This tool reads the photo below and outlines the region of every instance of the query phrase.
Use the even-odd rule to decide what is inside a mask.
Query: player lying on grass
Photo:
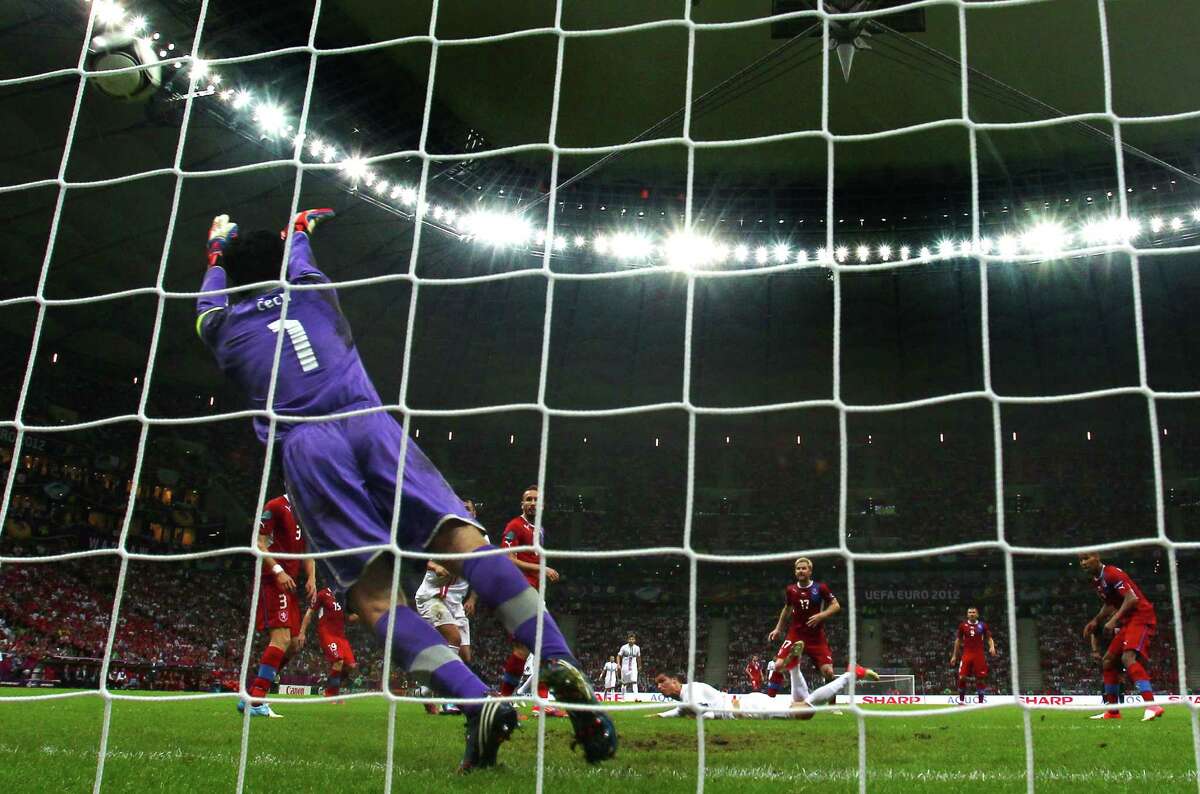
[[[226,214],[214,218],[208,237],[208,267],[197,303],[196,329],[222,371],[248,395],[252,408],[266,412],[269,398],[276,420],[274,438],[293,506],[308,532],[313,552],[347,552],[321,559],[351,609],[394,649],[394,659],[416,679],[426,679],[438,694],[452,698],[484,699],[489,689],[393,588],[393,545],[434,556],[492,551],[482,531],[444,478],[389,413],[378,409],[383,405],[364,367],[328,277],[316,266],[309,239],[317,224],[333,216],[332,209],[299,212],[284,234],[259,230],[242,236]],[[467,559],[446,560],[446,568],[465,579],[517,639],[533,648],[538,631],[538,596],[505,554],[478,554]],[[466,705],[467,743],[462,770],[494,765],[498,748],[518,725],[516,711],[509,703],[492,700]],[[548,612],[541,623],[544,678],[560,703],[594,703],[593,690]],[[591,763],[614,755],[618,738],[609,717],[597,711],[572,711],[575,738]],[[255,431],[265,444],[270,436],[271,418],[264,413],[254,417]],[[287,293],[278,282],[284,260],[286,236],[291,242],[283,276],[294,288]],[[367,412],[317,421],[296,420],[358,410]],[[258,284],[233,296],[220,291]],[[399,508],[395,539],[392,533],[393,507]],[[283,344],[274,375],[277,344]],[[403,480],[398,480],[402,453],[404,457]]]
[[[859,666],[853,671],[845,672],[810,693],[806,683],[793,689],[793,699],[788,709],[781,708],[781,703],[765,693],[734,694],[721,692],[708,684],[697,682],[686,684],[684,676],[660,673],[655,681],[660,693],[667,697],[688,702],[668,711],[646,716],[657,717],[694,717],[701,714],[705,719],[766,718],[811,719],[816,713],[814,707],[831,701],[848,686],[851,679],[855,677],[878,680],[879,676],[873,670]],[[804,682],[799,670],[793,670],[793,682],[797,676]]]
[[[1079,566],[1092,576],[1096,593],[1103,603],[1099,613],[1083,628],[1083,637],[1091,637],[1102,627],[1105,634],[1111,636],[1111,640],[1101,660],[1105,703],[1115,704],[1119,701],[1121,688],[1120,677],[1123,669],[1148,705],[1143,714],[1143,722],[1155,719],[1163,715],[1163,708],[1155,704],[1153,690],[1144,663],[1148,663],[1149,646],[1156,629],[1156,613],[1153,606],[1133,580],[1119,567],[1103,564],[1097,552],[1084,552],[1079,555]],[[1120,710],[1110,709],[1100,714],[1092,715],[1091,719],[1120,719]]]

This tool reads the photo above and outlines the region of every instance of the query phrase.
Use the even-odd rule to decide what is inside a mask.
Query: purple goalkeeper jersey
[[[214,355],[221,370],[245,391],[254,409],[265,409],[276,345],[276,336],[282,328],[284,334],[273,404],[274,411],[281,416],[315,416],[380,405],[380,399],[361,362],[334,289],[294,290],[290,293],[287,316],[281,323],[282,287],[231,304],[227,294],[200,296],[197,301],[197,332]],[[289,283],[330,282],[316,266],[307,234],[294,232],[286,276]],[[227,286],[225,270],[220,265],[209,268],[201,286],[202,291],[222,290]],[[254,426],[260,439],[266,442],[269,424],[267,417],[255,417]],[[277,424],[276,437],[281,440],[293,425],[282,420]]]

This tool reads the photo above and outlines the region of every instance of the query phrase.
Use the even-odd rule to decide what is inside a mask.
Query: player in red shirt
[[[763,670],[761,662],[755,654],[750,659],[747,664],[745,671],[749,678],[751,683],[751,691],[756,692],[760,692],[763,685]]]
[[[997,654],[994,639],[987,624],[979,620],[979,612],[976,607],[967,608],[966,620],[959,623],[950,660],[952,667],[959,658],[960,649],[962,653],[958,671],[958,703],[965,704],[966,680],[969,676],[975,680],[978,703],[985,703],[985,693],[988,670],[987,660],[984,651],[984,643],[986,639],[988,653],[994,658]]]
[[[510,520],[503,530],[500,548],[507,548],[533,545],[544,540],[544,528],[536,528],[535,523],[539,499],[539,491],[536,485],[531,485],[523,492],[521,500],[521,515]],[[513,638],[512,650],[504,665],[499,692],[501,696],[511,696],[520,684],[530,649]],[[541,556],[534,550],[512,552],[509,557],[536,591],[540,586]],[[546,582],[556,582],[559,578],[558,571],[546,565]],[[547,683],[539,681],[538,696],[544,698],[548,696]],[[566,712],[556,709],[547,709],[547,716],[566,716]]]
[[[268,632],[269,643],[263,652],[257,674],[249,689],[252,700],[252,715],[278,717],[262,699],[269,691],[278,673],[291,657],[303,647],[304,639],[301,633],[300,604],[297,583],[302,567],[305,573],[305,600],[311,600],[316,592],[315,565],[313,558],[275,560],[269,553],[303,554],[306,550],[302,529],[293,513],[289,497],[285,494],[268,501],[258,527],[257,546],[264,554],[262,576],[257,608],[256,630]],[[246,703],[239,700],[238,711],[243,711]]]
[[[330,587],[326,587],[317,592],[310,607],[305,614],[301,628],[301,636],[306,636],[314,614],[317,616],[318,634],[323,652],[330,666],[324,693],[324,697],[338,697],[343,678],[350,679],[356,667],[356,660],[351,646],[345,635],[346,614]],[[358,620],[357,614],[350,614],[347,620],[352,623]]]
[[[789,626],[786,637],[775,658],[775,667],[770,677],[767,692],[773,698],[783,684],[783,673],[799,664],[801,652],[810,657],[827,682],[834,678],[832,653],[825,634],[823,622],[840,610],[840,604],[826,584],[812,580],[813,564],[809,558],[801,557],[794,562],[794,571],[797,581],[785,588],[785,603],[780,613],[776,626],[769,634],[768,639],[776,642],[783,634],[785,625]]]
[[[1099,612],[1083,629],[1084,638],[1092,636],[1101,628],[1112,638],[1102,659],[1102,670],[1105,703],[1116,704],[1120,697],[1120,677],[1122,668],[1140,692],[1143,700],[1149,704],[1143,715],[1143,722],[1162,716],[1163,708],[1155,704],[1153,690],[1143,662],[1148,662],[1149,645],[1156,629],[1156,614],[1153,606],[1130,577],[1118,567],[1103,564],[1096,552],[1084,552],[1079,555],[1079,566],[1092,576],[1095,589],[1103,604]],[[1091,719],[1120,719],[1120,710],[1110,709],[1100,714],[1092,715]]]

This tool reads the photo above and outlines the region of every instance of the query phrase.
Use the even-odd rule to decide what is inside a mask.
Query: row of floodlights
[[[767,245],[724,240],[694,231],[678,231],[662,236],[633,230],[611,233],[547,235],[521,214],[487,210],[466,213],[419,199],[418,188],[379,175],[362,156],[350,154],[335,143],[297,132],[286,108],[245,88],[221,88],[222,77],[203,60],[193,59],[189,72],[194,87],[217,97],[232,110],[246,114],[264,139],[289,139],[302,159],[334,165],[353,189],[382,201],[390,200],[409,210],[418,221],[434,222],[465,240],[495,249],[525,249],[535,253],[575,251],[612,259],[628,266],[663,266],[683,268],[703,268],[725,265],[856,264],[943,260],[974,256],[995,256],[1003,259],[1032,258],[1054,259],[1080,249],[1132,245],[1139,236],[1200,230],[1200,208],[1191,212],[1190,217],[1152,218],[1111,217],[1090,221],[1073,231],[1059,221],[1043,220],[1020,232],[969,240],[944,237],[934,243],[915,247],[888,243],[822,246],[809,250],[782,241]],[[95,19],[102,29],[138,38],[139,45],[174,47],[157,44],[159,33],[148,34],[146,17],[132,16],[117,0],[95,0]]]

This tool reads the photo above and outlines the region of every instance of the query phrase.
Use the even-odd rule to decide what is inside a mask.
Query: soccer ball
[[[109,71],[141,66],[145,68],[114,74],[93,76],[89,79],[102,93],[116,99],[132,102],[148,98],[162,86],[162,70],[157,54],[147,40],[136,38],[126,32],[95,36],[92,41],[88,67],[93,71]]]

